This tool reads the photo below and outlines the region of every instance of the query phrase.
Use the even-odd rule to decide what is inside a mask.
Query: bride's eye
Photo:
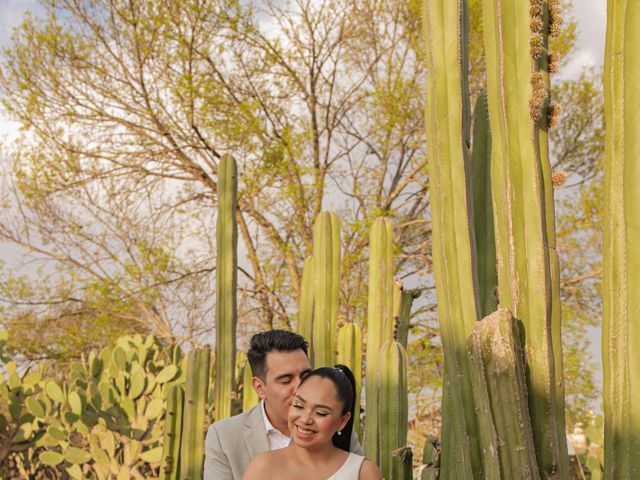
[[[292,404],[293,407],[297,409],[302,409],[303,407],[302,405],[298,404],[294,404],[296,403]]]
[[[322,412],[317,412],[318,415],[322,417],[325,417],[329,415],[328,413]]]

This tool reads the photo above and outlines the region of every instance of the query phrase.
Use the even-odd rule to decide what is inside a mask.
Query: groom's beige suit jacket
[[[270,450],[263,418],[261,405],[259,404],[250,410],[230,418],[215,422],[208,429],[205,445],[205,457],[204,480],[241,480],[251,460],[258,454]],[[352,435],[350,448],[352,452],[364,455],[356,436]]]

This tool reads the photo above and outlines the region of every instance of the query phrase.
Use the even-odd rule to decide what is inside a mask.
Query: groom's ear
[[[254,376],[252,379],[252,385],[253,387],[260,399],[264,400],[266,398],[266,394],[264,384],[262,380],[257,377]]]

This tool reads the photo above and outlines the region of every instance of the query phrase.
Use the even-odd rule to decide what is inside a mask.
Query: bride
[[[286,448],[263,453],[253,458],[242,480],[298,479],[311,480],[384,480],[376,464],[364,457],[349,452],[349,446],[353,425],[355,380],[347,366],[338,365],[334,367],[325,367],[314,370],[303,379],[298,388],[288,413],[289,430],[292,435],[292,443]]]

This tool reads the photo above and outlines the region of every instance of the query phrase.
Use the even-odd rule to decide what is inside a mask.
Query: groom
[[[299,383],[311,370],[307,354],[309,344],[302,336],[285,330],[272,330],[258,333],[252,337],[247,355],[253,376],[253,386],[261,400],[259,404],[250,410],[230,418],[215,422],[210,426],[206,436],[204,480],[240,480],[252,459],[260,453],[286,447],[290,442],[290,434],[287,420],[288,410]],[[355,435],[351,437],[351,451],[364,455]]]

